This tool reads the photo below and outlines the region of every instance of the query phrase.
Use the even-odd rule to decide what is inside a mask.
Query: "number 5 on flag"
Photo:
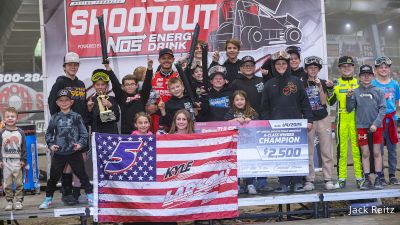
[[[112,174],[118,174],[128,170],[133,167],[136,161],[137,155],[141,148],[142,148],[143,142],[141,141],[120,141],[116,147],[111,155],[111,159],[106,163],[104,171],[107,173]]]

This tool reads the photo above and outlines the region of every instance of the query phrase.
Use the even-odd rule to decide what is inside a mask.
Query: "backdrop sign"
[[[195,124],[195,132],[213,132],[237,129],[239,130],[238,147],[238,177],[254,177],[277,176],[299,176],[308,175],[309,171],[308,161],[307,120],[263,120],[259,121],[252,121],[246,125],[241,125],[237,122],[199,122]]]
[[[326,44],[324,30],[323,1],[305,0],[200,0],[93,0],[80,1],[74,0],[43,0],[43,11],[45,50],[44,68],[48,77],[46,81],[47,90],[50,90],[57,77],[64,73],[62,65],[64,56],[67,51],[75,51],[82,57],[78,73],[78,77],[85,82],[87,88],[91,86],[90,75],[94,69],[103,67],[101,63],[101,48],[97,17],[103,14],[107,44],[107,50],[113,69],[119,77],[132,73],[135,67],[146,65],[148,54],[155,62],[154,68],[158,67],[158,50],[166,47],[174,49],[176,60],[188,52],[196,22],[200,24],[200,32],[199,39],[207,41],[209,46],[209,62],[214,51],[221,51],[220,64],[227,59],[224,49],[225,40],[232,38],[240,40],[242,46],[239,56],[251,55],[257,60],[257,67],[261,66],[267,54],[284,49],[289,45],[295,45],[301,47],[303,56],[315,55],[326,59]],[[322,79],[328,77],[325,67],[321,74]]]

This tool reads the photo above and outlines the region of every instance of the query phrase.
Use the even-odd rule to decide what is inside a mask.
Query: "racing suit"
[[[334,105],[337,101],[337,114],[336,121],[337,125],[336,130],[337,155],[338,159],[338,176],[339,180],[347,180],[347,163],[348,143],[349,137],[351,142],[352,158],[353,156],[355,178],[359,180],[363,178],[362,168],[361,161],[361,154],[357,142],[357,135],[356,124],[355,111],[347,112],[346,107],[346,97],[350,89],[355,89],[359,87],[358,80],[352,77],[350,78],[344,78],[342,77],[335,81],[335,85],[333,89],[328,90],[328,101],[329,105]]]

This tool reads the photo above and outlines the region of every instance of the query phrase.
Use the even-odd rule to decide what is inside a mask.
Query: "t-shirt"
[[[313,121],[317,121],[322,119],[326,117],[328,114],[326,107],[326,105],[322,105],[321,102],[320,91],[318,86],[313,82],[304,79],[305,89],[309,100],[313,115]],[[321,79],[321,83],[324,91],[327,92],[326,81]]]
[[[392,113],[392,112],[396,111],[396,101],[400,99],[400,88],[398,82],[394,80],[392,80],[387,84],[383,84],[379,82],[376,79],[372,81],[372,85],[373,85],[381,89],[384,93],[384,94],[386,101],[386,114]],[[397,115],[394,115],[393,119],[397,121]]]

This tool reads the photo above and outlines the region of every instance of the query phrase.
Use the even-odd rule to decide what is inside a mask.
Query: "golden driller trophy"
[[[107,99],[109,98],[108,95],[102,93],[100,94],[99,94],[97,98],[100,114],[100,118],[102,122],[107,122],[114,121],[116,120],[116,116],[115,116],[114,112],[107,107],[102,104],[102,99]]]

